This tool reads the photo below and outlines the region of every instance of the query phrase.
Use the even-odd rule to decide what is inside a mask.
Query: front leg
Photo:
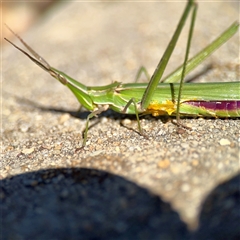
[[[90,119],[105,111],[109,108],[109,105],[105,104],[107,105],[104,105],[100,106],[100,107],[89,114],[86,121],[86,125],[84,133],[84,137],[82,147],[80,148],[84,148],[85,144],[86,146],[87,136],[89,123]]]

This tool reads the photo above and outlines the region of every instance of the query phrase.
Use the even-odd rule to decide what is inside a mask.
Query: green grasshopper
[[[60,71],[52,67],[14,32],[9,29],[23,44],[27,49],[31,52],[32,56],[5,38],[6,40],[23,53],[39,66],[70,89],[76,97],[82,106],[91,112],[87,118],[82,147],[86,145],[89,122],[91,118],[110,108],[117,112],[127,114],[135,114],[137,119],[139,132],[142,134],[142,130],[139,119],[139,114],[152,114],[153,116],[166,115],[172,115],[177,117],[177,124],[181,126],[180,120],[180,116],[197,116],[220,117],[240,117],[240,82],[208,83],[183,83],[185,75],[191,71],[204,60],[214,51],[234,35],[237,31],[239,27],[239,23],[235,22],[213,42],[195,56],[188,60],[188,56],[196,17],[197,5],[193,0],[189,0],[173,36],[154,73],[151,78],[149,83],[136,83],[124,84],[117,82],[104,86],[98,87],[89,87],[82,84]],[[186,20],[192,9],[191,23],[184,62],[182,66],[165,78],[161,78],[170,58]]]

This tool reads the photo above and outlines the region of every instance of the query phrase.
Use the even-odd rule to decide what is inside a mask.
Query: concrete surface
[[[182,121],[193,129],[178,132],[177,127],[165,119],[148,117],[142,118],[141,123],[149,138],[145,139],[137,133],[136,118],[107,111],[91,121],[92,126],[89,132],[87,145],[84,150],[80,150],[87,111],[78,112],[79,104],[69,90],[48,75],[10,45],[4,44],[2,56],[2,121],[1,186],[1,206],[3,210],[3,239],[24,239],[28,237],[38,239],[75,239],[82,235],[84,239],[130,239],[132,235],[142,239],[159,239],[164,236],[170,239],[189,239],[190,237],[216,239],[221,236],[235,237],[240,235],[237,224],[239,217],[238,211],[239,207],[239,119],[219,119],[187,118]],[[53,66],[85,84],[96,86],[108,84],[113,81],[132,82],[139,67],[143,64],[152,74],[175,28],[185,4],[181,2],[119,2],[78,2],[62,3],[53,8],[34,26],[21,37]],[[199,2],[199,8],[191,54],[198,52],[232,23],[239,18],[239,2]],[[194,72],[191,76],[201,73],[197,81],[239,81],[239,33],[222,47]],[[182,63],[187,33],[186,29],[179,41],[168,68],[167,73]],[[215,66],[209,71],[203,71],[210,65]]]

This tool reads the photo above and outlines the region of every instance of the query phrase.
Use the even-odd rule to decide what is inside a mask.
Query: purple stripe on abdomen
[[[204,109],[207,111],[216,113],[216,117],[217,116],[225,115],[231,117],[232,115],[236,117],[240,117],[240,101],[238,100],[230,100],[226,101],[187,101],[183,103],[186,104],[197,107],[198,108]]]

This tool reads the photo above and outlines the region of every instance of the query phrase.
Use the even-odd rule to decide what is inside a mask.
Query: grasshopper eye
[[[51,75],[52,76],[58,80],[64,85],[66,85],[68,82],[66,78],[67,77],[65,77],[53,69],[49,69],[49,72]]]
[[[66,85],[68,82],[66,78],[65,77],[58,73],[57,75],[57,79],[64,85]]]

